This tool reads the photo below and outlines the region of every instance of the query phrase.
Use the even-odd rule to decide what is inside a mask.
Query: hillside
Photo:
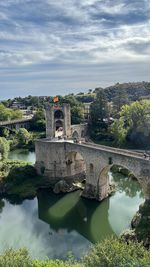
[[[117,96],[120,91],[123,91],[124,95],[125,93],[129,101],[134,101],[142,99],[150,99],[150,82],[138,82],[136,83],[124,83],[122,84],[118,83],[112,86],[104,88],[106,95],[109,101],[111,101]],[[97,87],[96,92],[98,89]]]

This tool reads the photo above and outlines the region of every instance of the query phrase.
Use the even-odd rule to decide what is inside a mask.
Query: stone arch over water
[[[65,154],[66,168],[67,172],[67,176],[77,176],[77,179],[82,180],[85,179],[86,171],[86,163],[83,157],[79,152],[73,151],[72,152],[68,152]],[[83,176],[83,179],[82,178]]]

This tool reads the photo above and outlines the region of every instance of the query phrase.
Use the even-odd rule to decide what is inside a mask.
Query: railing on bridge
[[[31,121],[32,117],[28,118],[26,118],[13,120],[5,121],[0,121],[0,126],[10,125],[19,123],[23,123]]]
[[[82,144],[86,146],[95,148],[100,149],[105,151],[116,152],[116,153],[125,155],[139,157],[139,158],[143,158],[143,152],[138,152],[125,149],[121,149],[107,146],[103,145],[96,144],[94,143],[86,142],[82,142]]]

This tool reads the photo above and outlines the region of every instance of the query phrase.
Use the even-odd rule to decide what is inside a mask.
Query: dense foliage
[[[96,98],[92,104],[91,103],[90,114],[90,134],[93,139],[99,141],[97,140],[102,140],[111,139],[110,134],[109,132],[108,134],[109,120],[110,111],[108,103],[105,93],[106,92],[102,89],[98,91]]]
[[[6,139],[7,138],[1,137],[0,138],[0,159],[2,159],[2,160],[7,158],[8,154],[10,148],[9,143]]]
[[[150,100],[143,100],[134,102],[130,105],[124,105],[121,110],[119,119],[115,121],[112,127],[112,131],[115,137],[116,141],[116,143],[121,144],[126,141],[129,141],[137,145],[147,145],[149,144],[150,136]]]
[[[138,101],[142,99],[150,99],[150,82],[139,82],[135,83],[122,83],[124,84],[117,83],[114,85],[110,86],[106,88],[105,89],[106,96],[109,102],[113,102],[116,97],[120,94],[122,95],[122,90],[125,95],[126,95],[126,100],[127,98],[129,102]],[[98,89],[97,90],[98,92]]]
[[[13,120],[22,118],[22,113],[21,111],[17,109],[18,110],[7,108],[1,103],[0,106],[0,121],[2,121]]]
[[[31,135],[28,131],[28,130],[24,128],[20,128],[17,133],[17,138],[20,146],[21,145],[22,146],[23,145],[27,145],[31,139]]]
[[[78,262],[75,261],[71,258],[66,261],[58,260],[52,260],[48,259],[42,260],[35,259],[33,260],[30,258],[26,249],[20,249],[16,251],[10,249],[4,252],[0,257],[0,267],[21,267],[19,266],[26,267],[150,267],[150,251],[147,251],[141,244],[135,243],[130,242],[129,244],[125,243],[119,239],[113,237],[95,245],[90,251],[83,259]]]
[[[94,246],[87,256],[85,257],[84,262],[84,266],[89,267],[149,267],[150,265],[150,252],[145,249],[142,245],[143,244],[129,242],[129,244],[126,243],[119,239],[113,238],[107,240],[107,239],[100,243]]]
[[[146,247],[149,247],[150,245],[150,200],[145,200],[145,202],[144,203],[140,205],[139,210],[136,214],[132,220],[132,226],[135,231],[136,236],[138,240],[138,241],[142,241]]]
[[[71,123],[73,124],[77,124],[82,122],[84,115],[84,105],[80,102],[78,101],[74,95],[68,95],[64,97],[63,96],[62,102],[69,103],[71,108]]]
[[[35,131],[45,131],[46,127],[45,114],[44,109],[38,109],[34,115],[31,122],[30,130]]]

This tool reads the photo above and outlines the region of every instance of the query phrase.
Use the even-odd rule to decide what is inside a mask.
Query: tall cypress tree
[[[99,125],[104,123],[104,119],[108,118],[109,113],[108,110],[109,110],[108,107],[108,103],[105,93],[103,89],[102,89],[100,90],[99,90],[96,96],[96,97],[95,101],[91,104],[91,108],[90,112],[91,120],[92,124],[94,124],[98,126]]]

